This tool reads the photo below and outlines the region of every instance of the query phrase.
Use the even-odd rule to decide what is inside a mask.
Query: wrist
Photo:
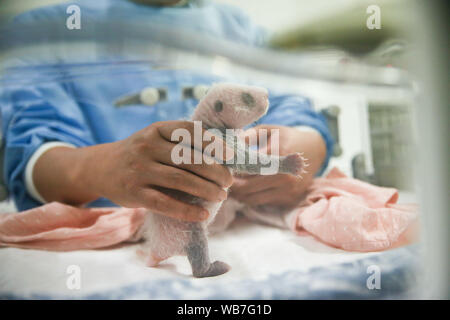
[[[73,150],[71,156],[73,160],[72,164],[72,168],[68,168],[67,173],[68,185],[72,186],[72,190],[76,190],[78,201],[84,203],[91,202],[103,196],[103,191],[100,182],[103,181],[102,173],[103,161],[99,161],[98,159],[102,159],[101,154],[99,155],[102,144],[96,146],[92,146],[80,148]]]

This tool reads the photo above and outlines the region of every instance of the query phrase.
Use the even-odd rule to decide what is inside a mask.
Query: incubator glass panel
[[[0,98],[2,135],[0,189],[3,212],[28,210],[37,204],[32,198],[22,207],[18,204],[30,195],[24,189],[25,164],[19,158],[32,156],[22,146],[60,141],[79,147],[110,143],[124,139],[158,121],[187,120],[213,84],[222,82],[261,86],[268,89],[270,105],[266,120],[275,124],[279,119],[289,127],[309,126],[325,135],[312,124],[293,121],[306,105],[326,129],[327,162],[314,177],[322,180],[336,168],[345,177],[388,190],[398,189],[398,204],[419,204],[417,223],[421,234],[406,244],[374,251],[357,259],[328,260],[326,253],[340,255],[346,247],[336,249],[325,238],[313,237],[308,240],[286,240],[303,252],[310,250],[323,256],[322,274],[313,274],[312,267],[321,267],[320,263],[299,269],[267,272],[267,283],[255,281],[254,288],[267,288],[269,298],[338,298],[342,297],[361,298],[398,298],[443,297],[445,291],[437,280],[432,282],[435,287],[423,290],[423,281],[430,278],[429,270],[438,270],[431,276],[448,281],[448,270],[441,260],[434,260],[444,248],[444,231],[437,231],[439,221],[445,225],[444,207],[433,207],[428,197],[436,196],[441,201],[442,193],[430,194],[439,188],[434,182],[441,181],[445,191],[445,173],[439,178],[435,168],[448,169],[448,157],[432,153],[445,138],[438,135],[437,115],[445,116],[439,104],[431,101],[440,94],[426,89],[424,82],[439,75],[428,71],[431,56],[426,49],[427,38],[414,21],[421,21],[431,29],[430,18],[421,13],[416,2],[398,1],[338,1],[339,5],[329,1],[247,1],[243,2],[187,0],[171,6],[156,6],[150,1],[104,0],[74,2],[48,1],[48,7],[33,1],[4,1],[0,16]],[[242,295],[242,279],[233,278],[239,285],[222,298],[267,298],[249,289],[249,296]],[[371,265],[381,266],[382,289],[367,286]],[[323,290],[309,292],[299,288],[308,282],[322,284]],[[291,110],[284,112],[278,100],[296,97]],[[280,283],[291,283],[293,287],[280,288],[270,277],[281,277]],[[433,119],[425,119],[426,108],[435,115]],[[432,253],[426,253],[432,243],[437,244]],[[381,10],[381,28],[375,16]],[[213,242],[213,248],[220,248],[219,242]],[[331,280],[325,283],[319,282],[322,277]],[[295,276],[288,281],[289,271]],[[219,280],[218,286],[227,286]]]

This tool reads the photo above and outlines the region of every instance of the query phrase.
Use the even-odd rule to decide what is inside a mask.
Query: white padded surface
[[[165,279],[185,279],[191,282],[193,286],[205,286],[239,280],[263,280],[274,274],[280,274],[287,271],[307,271],[316,267],[328,266],[381,254],[379,253],[362,253],[348,252],[330,247],[309,236],[299,236],[289,231],[252,223],[243,219],[234,222],[228,230],[209,239],[210,250],[212,259],[219,259],[229,264],[233,268],[228,273],[214,278],[195,279],[191,275],[190,267],[186,257],[173,257],[165,261],[157,268],[147,268],[135,254],[138,244],[128,244],[109,249],[68,252],[51,252],[10,248],[0,248],[0,292],[26,297],[32,294],[59,295],[78,297],[109,290],[132,284]],[[81,273],[81,290],[70,290],[66,284],[68,277],[67,268],[72,265],[80,266]],[[1,203],[0,208],[1,212],[11,212],[11,204]],[[409,195],[405,195],[407,202],[414,198]],[[190,296],[185,299],[196,297]]]

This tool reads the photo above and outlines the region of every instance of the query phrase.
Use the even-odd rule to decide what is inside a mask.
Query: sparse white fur
[[[209,217],[206,221],[199,223],[187,222],[148,212],[142,231],[146,241],[142,247],[141,252],[147,259],[147,266],[156,266],[160,261],[175,255],[187,255],[192,267],[193,273],[195,277],[215,276],[228,271],[229,267],[225,263],[218,261],[210,264],[206,238],[207,226],[213,222],[223,202],[209,202],[182,192],[174,190],[165,189],[164,192],[177,199],[204,207],[209,213]],[[257,120],[267,112],[268,106],[268,94],[266,89],[259,87],[233,84],[229,83],[221,83],[212,85],[205,97],[201,99],[191,119],[195,121],[202,121],[204,128],[232,129],[241,129]],[[286,173],[296,174],[301,166],[299,155],[295,154],[288,159],[289,168],[284,168]],[[228,166],[234,172],[240,172],[257,173],[258,166],[246,164],[237,166]],[[249,152],[241,140],[234,146],[235,152]]]
[[[203,122],[204,127],[209,128],[241,128],[255,121],[267,112],[268,106],[268,94],[266,89],[252,86],[247,86],[225,83],[220,83],[212,86],[204,98],[200,100],[198,105],[191,119]],[[157,265],[160,261],[168,258],[174,255],[182,255],[186,254],[186,245],[190,240],[193,224],[168,217],[148,212],[143,228],[143,234],[145,241],[140,253],[147,257],[147,265],[152,266]],[[209,216],[207,220],[199,224],[206,234],[206,226],[213,221],[222,203],[223,202],[209,202],[204,200],[184,193],[171,190],[164,190],[170,195],[178,199],[202,206],[209,211]],[[250,95],[253,99],[251,106],[245,106],[242,97],[243,93]],[[215,102],[221,101],[223,110],[219,112],[215,109]]]

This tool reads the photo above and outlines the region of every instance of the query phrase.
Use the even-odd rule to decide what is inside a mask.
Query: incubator
[[[443,49],[439,40],[434,41],[426,34],[436,27],[416,2],[407,6],[403,1],[394,1],[395,5],[380,4],[382,11],[396,12],[386,16],[386,30],[366,30],[366,12],[349,7],[338,14],[330,9],[329,18],[287,27],[279,18],[272,20],[277,32],[265,33],[255,26],[243,33],[237,32],[249,22],[236,20],[236,30],[205,30],[194,14],[187,23],[193,28],[186,28],[168,13],[165,20],[151,10],[152,22],[146,21],[145,10],[128,15],[125,7],[108,11],[105,16],[93,19],[88,3],[69,9],[59,2],[51,20],[37,10],[35,15],[24,13],[5,25],[0,35],[0,104],[2,115],[2,134],[0,194],[2,198],[2,212],[16,210],[9,197],[18,185],[9,182],[14,174],[4,162],[18,155],[6,155],[5,141],[10,138],[8,126],[15,125],[43,95],[52,93],[51,103],[66,105],[59,116],[43,106],[34,110],[46,113],[44,120],[55,129],[55,137],[70,135],[69,143],[79,146],[93,142],[106,143],[125,138],[146,126],[149,122],[188,117],[211,83],[225,80],[262,86],[277,94],[304,97],[299,103],[310,103],[327,125],[332,145],[324,175],[336,166],[346,175],[374,185],[399,189],[400,202],[420,204],[421,237],[418,243],[382,252],[348,254],[341,250],[331,251],[310,239],[277,238],[277,231],[268,230],[266,234],[279,244],[283,240],[299,247],[302,253],[277,271],[277,263],[265,261],[255,253],[261,249],[240,226],[235,231],[253,254],[239,256],[248,264],[262,266],[252,277],[229,276],[228,280],[207,281],[202,288],[189,280],[177,278],[167,270],[160,270],[154,279],[145,272],[130,274],[139,268],[128,251],[121,251],[115,258],[112,252],[102,252],[114,275],[124,271],[114,263],[122,259],[130,259],[126,277],[114,284],[97,270],[98,282],[93,281],[82,293],[70,292],[46,274],[43,278],[56,285],[41,286],[35,281],[29,289],[12,263],[2,263],[12,257],[15,249],[0,249],[1,297],[65,297],[226,298],[448,298],[448,200],[445,192],[448,188],[448,158],[445,134],[447,128],[448,110],[437,82],[443,76],[432,62],[435,56],[446,61],[438,52]],[[381,269],[381,289],[365,285],[374,264]],[[78,259],[87,267],[94,257],[90,254],[66,253],[66,265]],[[212,247],[229,253],[230,238],[222,241],[212,241]],[[307,5],[282,1],[280,16],[292,5],[295,10]],[[72,131],[51,121],[73,116],[75,121],[67,120]],[[339,17],[357,21],[338,32],[332,26],[346,24]],[[261,227],[249,227],[260,241],[265,241]],[[207,5],[209,19],[225,19]],[[189,1],[178,10],[187,10],[203,1]],[[11,112],[19,94],[25,95],[22,105]],[[20,256],[25,260],[38,257],[37,253]],[[92,129],[89,134],[84,133],[80,123]],[[284,247],[285,254],[291,254],[297,249]],[[42,264],[34,273],[41,275],[45,268]],[[256,7],[249,1],[242,10]],[[29,121],[22,124],[26,127],[33,124],[32,114]],[[82,121],[96,118],[96,124]],[[413,19],[423,22],[419,29]],[[265,0],[261,10],[271,5]],[[275,259],[283,259],[279,253],[274,253]],[[82,19],[76,22],[77,9]],[[125,123],[134,122],[132,130]],[[57,258],[45,253],[51,261]]]

